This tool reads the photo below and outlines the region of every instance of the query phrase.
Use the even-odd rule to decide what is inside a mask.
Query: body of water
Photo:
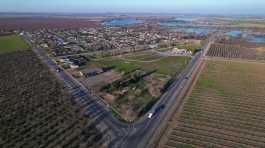
[[[249,38],[248,41],[254,43],[265,43],[265,36],[253,36]]]
[[[214,31],[214,29],[208,28],[196,27],[192,27],[192,25],[191,21],[181,20],[174,20],[172,21],[162,22],[159,24],[163,27],[168,27],[174,29],[176,28],[178,32],[179,31],[187,33],[193,33],[197,34],[206,35],[209,33]]]
[[[161,22],[160,25],[166,27],[176,27],[190,24],[190,22],[182,20],[173,20],[171,21]]]
[[[228,31],[230,32],[226,32],[225,35],[233,37],[237,37],[241,35],[243,33],[240,31]]]
[[[138,24],[143,23],[143,22],[142,20],[132,19],[112,19],[114,20],[107,21],[103,23],[105,26],[124,26]]]
[[[161,27],[162,26],[171,27],[174,27],[186,25],[192,25],[192,22],[196,20],[195,18],[191,17],[177,17],[177,18],[170,20],[166,21],[162,22],[164,21],[160,22]]]
[[[213,30],[205,28],[187,28],[183,30],[184,32],[188,33],[192,33],[206,35],[211,32],[213,31]]]

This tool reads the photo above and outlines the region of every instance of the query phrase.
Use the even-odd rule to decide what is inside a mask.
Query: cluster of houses
[[[67,55],[78,54],[87,52],[102,51],[107,51],[115,49],[128,50],[143,50],[150,49],[161,48],[161,46],[170,46],[186,40],[191,37],[189,35],[157,26],[149,25],[134,26],[124,27],[103,27],[91,28],[69,29],[65,30],[59,29],[43,29],[37,30],[30,32],[33,40],[37,44],[44,48],[48,48],[53,55],[58,56],[63,56]]]

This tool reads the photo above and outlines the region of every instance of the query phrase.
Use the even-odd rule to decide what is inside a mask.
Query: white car
[[[58,73],[62,71],[62,70],[58,68],[57,67],[56,72],[58,72]]]
[[[148,113],[148,118],[151,119],[153,115],[153,113]]]

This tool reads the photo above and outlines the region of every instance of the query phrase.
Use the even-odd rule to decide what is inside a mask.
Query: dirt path
[[[130,62],[135,62],[148,63],[158,62],[159,61],[163,58],[165,57],[163,57],[153,60],[148,61],[138,60],[127,59],[125,58],[119,57],[119,59]]]

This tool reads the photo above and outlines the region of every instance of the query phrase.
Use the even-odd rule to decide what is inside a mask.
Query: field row
[[[165,139],[164,146],[168,148],[179,147],[213,147],[219,148],[227,147],[232,148],[265,147],[265,102],[264,98],[265,94],[265,76],[261,74],[265,72],[265,64],[249,63],[243,63],[219,61],[208,61],[197,83],[190,96],[188,96],[180,115],[175,116],[172,124],[167,132]]]
[[[234,45],[216,44],[213,44],[207,54],[207,56],[219,57],[230,58],[234,58],[251,59],[256,59],[256,51],[253,49],[249,49],[242,47]]]

